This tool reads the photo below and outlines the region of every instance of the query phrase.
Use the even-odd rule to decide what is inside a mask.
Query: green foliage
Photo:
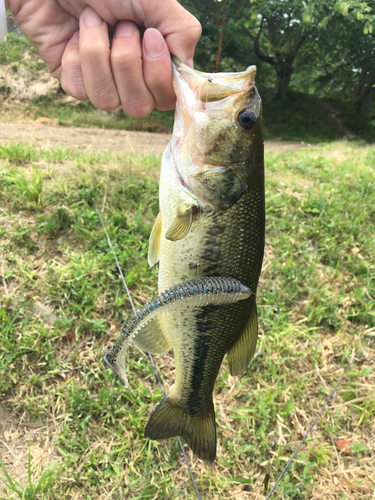
[[[369,35],[375,25],[375,14],[367,2],[334,0],[326,1],[315,0],[310,2],[291,1],[287,2],[280,0],[275,2],[260,1],[254,2],[243,11],[242,17],[239,21],[247,35],[253,41],[256,55],[262,60],[272,65],[276,70],[278,78],[277,83],[282,97],[285,98],[290,76],[298,67],[295,63],[296,56],[301,53],[300,60],[304,70],[300,80],[308,80],[311,89],[311,72],[317,72],[313,65],[318,65],[327,73],[337,73],[337,65],[345,66],[347,74],[353,73],[360,65],[358,59],[370,61],[369,54],[373,50],[374,44],[371,36],[366,36],[361,41],[361,34]],[[331,64],[327,70],[327,59]],[[352,97],[355,89],[351,87]],[[363,46],[367,47],[364,55]],[[331,58],[333,52],[336,58]],[[327,53],[328,46],[328,56],[324,57]],[[308,59],[305,52],[309,54]]]
[[[2,143],[0,146],[0,159],[7,159],[13,163],[19,165],[23,165],[26,163],[38,160],[40,156],[39,150],[31,143],[27,143],[23,141],[17,141],[10,143]]]
[[[361,102],[355,102],[363,85],[367,85],[366,91],[371,91],[375,45],[374,38],[371,34],[375,26],[375,6],[373,2],[331,0],[327,1],[315,0],[309,2],[276,0],[271,3],[267,1],[229,0],[225,2],[188,0],[183,0],[183,5],[200,19],[203,29],[203,34],[197,49],[196,59],[199,69],[214,71],[221,32],[223,30],[223,47],[220,67],[222,71],[236,71],[250,64],[256,64],[258,68],[257,82],[261,89],[275,87],[274,92],[284,98],[290,81],[293,90],[300,92],[306,92],[324,97],[334,97],[354,103],[366,116],[370,116],[371,102],[364,107]],[[226,22],[222,24],[225,16]]]
[[[355,443],[351,444],[349,448],[351,453],[356,455],[361,458],[367,455],[369,451],[367,446],[365,444],[358,442],[353,442]]]
[[[286,100],[276,99],[267,99],[267,93],[263,103],[264,129],[266,139],[277,139],[290,140],[314,143],[337,140],[344,138],[360,138],[370,142],[375,142],[375,126],[370,123],[368,119],[356,111],[352,107],[337,99],[321,99],[311,95],[290,91]]]
[[[96,127],[105,129],[128,130],[135,130],[151,132],[170,133],[173,126],[173,118],[174,114],[172,111],[162,112],[155,109],[149,116],[141,119],[136,119],[126,115],[121,109],[114,112],[104,112],[97,109],[88,101],[69,103],[64,102],[64,94],[60,94],[60,99],[50,95],[40,96],[31,101],[25,108],[25,111],[30,112],[35,120],[41,117],[54,118],[58,120],[58,124],[63,126],[86,127]]]

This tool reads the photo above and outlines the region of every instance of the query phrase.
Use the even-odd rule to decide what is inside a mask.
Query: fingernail
[[[185,62],[185,65],[189,66],[190,68],[194,69],[193,58],[190,59]]]
[[[122,21],[116,26],[115,37],[124,36],[130,36],[134,33],[137,28],[136,24],[133,22],[126,20]]]
[[[79,43],[79,31],[76,31],[73,35],[70,40],[70,43]]]
[[[162,55],[164,51],[165,45],[164,38],[158,30],[154,28],[150,28],[145,31],[143,40],[144,48],[147,57],[158,57]]]
[[[89,27],[98,26],[102,25],[103,24],[103,20],[91,7],[87,7],[84,12],[83,15],[85,25]]]

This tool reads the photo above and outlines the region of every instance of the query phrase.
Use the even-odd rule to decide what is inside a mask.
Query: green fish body
[[[250,298],[233,303],[220,305],[214,303],[199,307],[178,307],[158,317],[152,331],[148,329],[147,334],[133,340],[141,348],[154,354],[160,354],[172,348],[176,364],[175,382],[169,393],[157,407],[147,424],[145,436],[155,440],[181,435],[199,458],[211,462],[215,459],[216,451],[215,417],[212,396],[214,386],[223,358],[226,353],[231,374],[236,376],[246,369],[255,351],[257,336],[256,292],[263,259],[265,222],[264,185],[264,159],[261,116],[261,100],[254,84],[255,66],[241,73],[208,74],[195,71],[175,60],[173,70],[177,104],[173,136],[163,156],[160,184],[160,213],[155,223],[150,239],[149,261],[151,265],[160,261],[159,292],[193,279],[212,276],[236,279],[251,290]]]

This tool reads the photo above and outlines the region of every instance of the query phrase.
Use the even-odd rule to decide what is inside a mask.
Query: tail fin
[[[181,407],[173,404],[168,395],[158,406],[152,415],[145,429],[145,437],[155,440],[179,436],[183,437],[186,442],[196,456],[201,459],[210,463],[214,462],[216,455],[216,431],[215,416],[213,404],[210,412],[205,417],[197,416],[191,416],[184,412]]]

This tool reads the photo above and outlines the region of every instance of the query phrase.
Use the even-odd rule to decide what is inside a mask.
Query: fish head
[[[233,205],[248,188],[251,181],[251,176],[260,156],[263,163],[263,147],[261,115],[261,99],[255,85],[256,66],[251,66],[240,73],[206,73],[195,70],[181,63],[177,58],[173,58],[173,79],[177,100],[172,145],[173,158],[183,185],[202,205],[206,204],[212,209],[226,209]]]

